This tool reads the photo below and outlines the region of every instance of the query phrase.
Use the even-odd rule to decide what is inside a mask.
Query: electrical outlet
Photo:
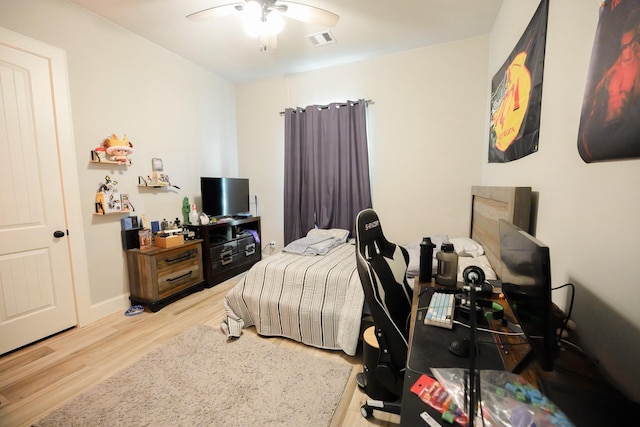
[[[275,247],[276,245],[276,241],[270,241],[269,246],[271,247]]]

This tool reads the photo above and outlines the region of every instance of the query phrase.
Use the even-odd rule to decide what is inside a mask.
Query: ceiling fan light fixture
[[[244,11],[244,32],[251,37],[257,38],[266,35],[274,35],[279,33],[284,29],[285,23],[283,18],[278,12],[273,10],[269,11],[265,10],[255,1],[249,1]]]
[[[245,20],[260,20],[262,15],[262,7],[256,0],[251,0],[246,2],[243,6],[241,10],[244,16]]]
[[[190,14],[186,17],[194,22],[214,17],[225,16],[237,12],[242,14],[244,18],[244,30],[249,36],[260,39],[260,50],[275,49],[276,45],[276,35],[284,29],[285,23],[283,17],[294,19],[303,22],[325,27],[335,27],[339,19],[339,15],[323,9],[304,4],[286,0],[246,0],[242,2],[238,0],[231,0],[235,2],[207,8]],[[335,42],[330,35],[323,40],[311,40],[315,44]]]
[[[278,12],[273,12],[268,14],[266,23],[268,28],[271,33],[276,34],[280,33],[284,29],[285,23],[284,19]]]
[[[282,17],[278,14],[270,13],[267,17],[266,21],[260,20],[253,20],[249,19],[245,20],[244,27],[245,33],[251,37],[256,38],[266,34],[270,34],[274,35],[280,33],[284,28],[285,23]]]

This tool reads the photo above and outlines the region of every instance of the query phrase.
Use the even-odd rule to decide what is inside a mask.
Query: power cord
[[[563,285],[552,289],[552,291],[561,289],[568,286],[571,287],[572,292],[571,293],[569,308],[567,315],[566,315],[559,332],[556,337],[557,342],[560,343],[563,335],[571,316],[574,303],[575,293],[575,286],[571,283],[567,283]]]
[[[269,255],[272,255],[275,247],[275,245],[271,243],[269,243],[264,247],[262,249],[262,255],[264,255],[267,250],[268,248],[269,250]]]
[[[476,327],[478,331],[491,333],[499,335],[514,336],[524,336],[524,332],[508,332],[500,331],[486,328]],[[454,320],[454,322],[452,323],[468,328],[471,326],[460,321]]]

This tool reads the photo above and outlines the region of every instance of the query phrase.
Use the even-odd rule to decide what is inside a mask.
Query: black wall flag
[[[538,147],[546,35],[548,11],[548,0],[542,0],[531,21],[507,60],[494,76],[492,80],[490,115],[490,137],[488,159],[490,163],[500,163],[516,160],[537,151]]]

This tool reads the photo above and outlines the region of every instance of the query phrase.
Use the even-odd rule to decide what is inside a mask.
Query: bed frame
[[[529,231],[531,211],[531,187],[501,187],[473,186],[471,202],[471,224],[470,237],[481,244],[490,263],[497,275],[501,278],[499,227],[498,229],[499,220],[504,218],[525,231]]]

